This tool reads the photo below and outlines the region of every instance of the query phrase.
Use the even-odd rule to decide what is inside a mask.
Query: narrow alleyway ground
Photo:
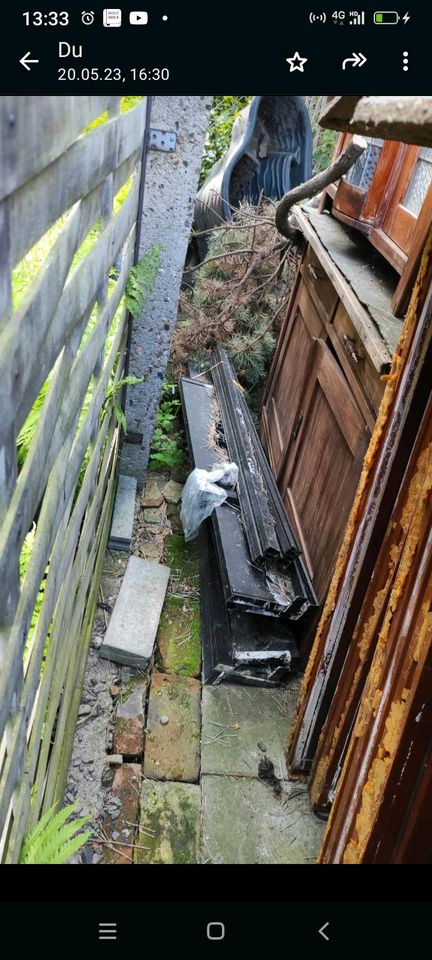
[[[65,800],[77,800],[79,811],[92,816],[93,839],[73,861],[77,863],[202,863],[314,863],[318,854],[324,826],[311,812],[306,785],[288,779],[284,755],[300,682],[294,674],[284,687],[275,690],[232,685],[200,687],[201,652],[198,583],[198,558],[195,544],[185,545],[179,515],[178,489],[167,487],[167,477],[150,475],[144,494],[137,494],[132,554],[168,564],[172,572],[158,631],[153,664],[144,672],[99,658],[99,651],[129,558],[127,553],[107,550]]]

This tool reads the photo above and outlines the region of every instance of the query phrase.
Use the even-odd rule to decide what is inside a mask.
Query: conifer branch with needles
[[[171,366],[174,377],[182,374],[190,360],[205,364],[216,343],[222,343],[234,362],[241,381],[257,399],[267,374],[275,346],[281,312],[288,299],[298,261],[297,250],[291,243],[278,237],[274,220],[274,206],[264,201],[258,208],[243,202],[231,221],[224,226],[217,226],[210,234],[207,256],[204,261],[188,270],[194,281],[190,289],[182,293],[178,321],[174,334],[171,357]]]

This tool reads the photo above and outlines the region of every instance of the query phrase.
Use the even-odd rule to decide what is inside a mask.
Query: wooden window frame
[[[419,155],[419,147],[402,144],[396,144],[396,151],[390,151],[390,157],[394,156],[394,166],[389,178],[387,188],[382,195],[381,205],[378,201],[376,222],[369,236],[370,241],[389,261],[399,274],[403,273],[409,254],[418,219],[405,208],[402,202]],[[376,202],[371,188],[371,205]],[[380,178],[381,183],[388,171],[384,171],[384,176]],[[374,184],[375,190],[379,190],[379,186]]]
[[[339,220],[361,231],[397,272],[400,276],[390,308],[396,316],[403,316],[407,308],[410,294],[419,264],[421,254],[432,220],[432,182],[429,187],[417,218],[402,203],[419,156],[420,147],[401,143],[397,141],[385,141],[375,173],[368,191],[364,191],[344,180],[330,186],[326,194],[333,200],[332,213]],[[341,133],[338,139],[333,159],[337,158],[350,141],[351,133]],[[326,199],[322,200],[320,211],[325,209]]]

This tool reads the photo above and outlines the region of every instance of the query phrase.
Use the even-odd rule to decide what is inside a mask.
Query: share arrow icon
[[[354,53],[353,51],[352,57],[347,58],[343,61],[342,65],[342,69],[345,70],[347,64],[351,64],[354,67],[361,67],[367,62],[367,58],[361,53]]]

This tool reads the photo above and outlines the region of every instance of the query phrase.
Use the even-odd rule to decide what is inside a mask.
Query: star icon
[[[304,73],[304,63],[308,62],[308,58],[301,57],[297,50],[292,57],[286,58],[286,62],[290,64],[290,72],[293,72],[297,70]]]

